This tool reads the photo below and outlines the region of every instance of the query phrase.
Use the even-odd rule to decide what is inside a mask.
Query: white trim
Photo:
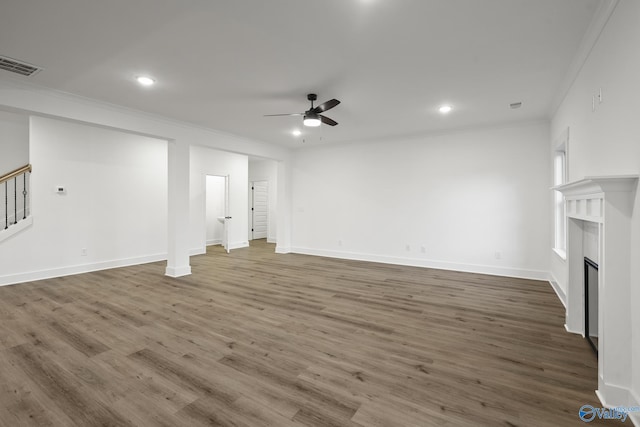
[[[285,247],[278,245],[277,244],[275,251],[275,253],[280,254],[287,254],[292,252],[291,248],[289,247]]]
[[[583,336],[584,338],[584,335],[582,331],[572,330],[565,322],[564,326],[565,330],[569,333]]]
[[[566,261],[566,251],[562,249],[556,248],[552,248],[553,251],[561,260]]]
[[[623,387],[609,384],[603,384],[604,386],[595,391],[597,396],[604,408],[613,408],[622,406],[627,407],[640,407],[640,400],[636,394],[633,391]],[[636,427],[640,427],[640,412],[629,413],[629,418]],[[601,377],[599,381],[603,381]]]
[[[33,216],[30,216],[10,226],[6,229],[0,231],[0,242],[1,242],[9,238],[31,226],[32,226],[33,222]]]
[[[550,284],[553,290],[554,290],[560,301],[562,303],[566,310],[567,307],[566,294],[562,288],[559,285],[556,278],[554,277],[552,273],[548,274],[552,277],[549,281]]]
[[[498,267],[485,265],[466,264],[432,260],[405,258],[382,255],[327,250],[297,247],[292,247],[291,252],[301,254],[353,260],[384,263],[388,264],[401,265],[457,271],[491,275],[509,277],[537,280],[549,281],[549,272],[545,271],[513,268]],[[277,249],[276,253],[281,253]]]
[[[248,241],[245,241],[241,242],[229,243],[229,250],[231,250],[249,247],[249,243]]]
[[[211,239],[206,241],[206,246],[219,245],[223,244],[222,243],[222,239]]]
[[[197,248],[191,248],[189,251],[189,256],[194,256],[206,254],[206,245],[205,247]]]
[[[277,244],[277,240],[274,238],[267,237],[267,243]]]
[[[603,0],[599,5],[583,37],[571,63],[562,81],[561,85],[557,88],[556,93],[557,94],[552,103],[552,112],[551,116],[554,116],[570,90],[587,60],[610,17],[618,4],[619,0]]]
[[[185,276],[191,274],[191,267],[189,264],[188,266],[178,267],[166,267],[165,274],[166,276],[174,278]]]
[[[159,254],[99,262],[37,271],[4,276],[0,276],[0,286],[8,285],[71,275],[116,268],[162,261],[167,260],[167,253]]]
[[[630,390],[629,395],[629,406],[634,407],[640,407],[640,397],[632,390]],[[632,421],[632,422],[636,427],[640,427],[640,412],[634,412],[636,413],[631,413],[629,417]]]
[[[206,251],[206,246],[211,246],[209,245],[203,246],[205,247],[192,248],[188,251],[190,256],[194,256],[206,254],[207,250]],[[229,250],[238,249],[242,248],[249,247],[249,242],[247,241],[243,242],[230,243],[229,246]],[[215,243],[212,245],[218,244],[222,244],[220,243]]]
[[[586,196],[598,196],[606,192],[630,192],[636,188],[639,176],[634,174],[634,175],[593,176],[588,176],[583,179],[556,186],[552,188],[563,193],[565,197]]]

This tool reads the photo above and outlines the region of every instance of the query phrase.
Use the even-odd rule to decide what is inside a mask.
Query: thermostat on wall
[[[59,194],[63,194],[66,193],[66,187],[64,186],[56,186],[55,188],[55,192]]]

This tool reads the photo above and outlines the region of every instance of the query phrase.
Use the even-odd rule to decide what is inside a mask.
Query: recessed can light
[[[448,105],[443,105],[439,107],[439,112],[443,114],[446,114],[452,111],[452,106]]]
[[[150,86],[154,84],[155,83],[155,79],[152,78],[147,76],[137,76],[136,79],[137,82],[143,86]]]
[[[300,130],[296,129],[292,131],[292,135],[297,137],[298,136],[299,136],[303,133]]]

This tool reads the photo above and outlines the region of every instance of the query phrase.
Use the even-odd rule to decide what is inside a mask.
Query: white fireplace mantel
[[[580,180],[556,186],[552,188],[561,192],[566,196],[572,197],[576,196],[601,194],[607,192],[628,192],[632,191],[638,180],[638,175],[618,175],[614,176],[604,176],[586,177]]]
[[[566,217],[601,223],[604,221],[604,200],[606,194],[623,193],[629,194],[635,190],[638,180],[638,175],[622,175],[618,176],[609,176],[587,177],[583,179],[554,187],[552,189],[560,192],[565,196]]]
[[[630,390],[631,355],[632,351],[629,338],[631,334],[631,275],[631,220],[639,175],[589,177],[551,188],[564,195],[567,221],[567,269],[568,275],[566,325],[567,331],[584,334],[584,248],[583,243],[585,222],[598,223],[598,354],[598,395],[605,406],[626,405],[632,402]]]

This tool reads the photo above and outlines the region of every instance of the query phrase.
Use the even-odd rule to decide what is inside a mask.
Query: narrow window
[[[554,248],[556,252],[564,258],[566,253],[566,221],[564,197],[560,191],[554,191]],[[568,134],[568,129],[564,133],[559,144],[557,144],[554,153],[553,165],[554,175],[554,186],[561,185],[567,183],[567,156]]]

